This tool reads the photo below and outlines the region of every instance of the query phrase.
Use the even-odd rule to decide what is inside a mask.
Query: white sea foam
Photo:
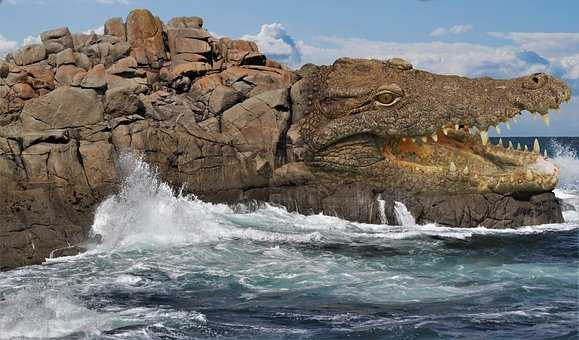
[[[59,337],[74,333],[82,333],[88,335],[97,335],[111,327],[111,322],[107,315],[90,310],[84,307],[73,298],[61,290],[57,292],[49,289],[25,289],[18,292],[4,296],[4,300],[0,302],[0,339],[25,338],[42,338]]]
[[[206,203],[194,197],[174,192],[169,185],[161,181],[150,166],[141,160],[128,156],[123,156],[121,162],[127,174],[119,193],[109,198],[98,207],[92,232],[101,235],[103,240],[100,250],[107,249],[202,243],[209,243],[235,239],[274,243],[346,243],[363,240],[381,240],[385,241],[435,236],[462,239],[466,239],[476,235],[499,235],[532,234],[551,231],[573,230],[577,225],[565,224],[554,224],[513,229],[461,228],[447,228],[432,224],[416,225],[415,220],[403,204],[396,201],[395,210],[400,226],[376,225],[349,222],[338,218],[321,214],[306,216],[296,213],[292,213],[283,208],[267,205],[248,213],[236,213],[226,205]]]
[[[561,145],[556,142],[552,142],[552,147],[554,151],[553,162],[560,167],[560,179],[558,188],[561,190],[570,191],[579,191],[579,158],[576,151],[570,147]]]

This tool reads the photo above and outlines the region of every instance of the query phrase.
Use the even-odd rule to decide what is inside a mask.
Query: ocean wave
[[[98,335],[107,330],[112,328],[112,321],[108,316],[89,309],[85,307],[63,289],[56,291],[42,287],[34,287],[21,290],[11,294],[6,294],[0,302],[0,339],[27,338],[46,338],[61,337],[72,334],[93,335]]]
[[[315,244],[397,240],[430,237],[454,238],[463,240],[479,235],[527,235],[547,232],[566,231],[576,229],[578,225],[569,223],[531,226],[514,229],[462,228],[450,228],[433,224],[417,225],[402,203],[397,203],[398,219],[405,222],[400,226],[363,224],[346,221],[342,219],[321,214],[305,216],[279,207],[266,204],[252,212],[240,213],[236,212],[226,205],[203,202],[194,196],[173,191],[169,185],[160,180],[152,167],[142,160],[125,154],[121,159],[121,163],[126,173],[120,192],[104,201],[97,209],[91,233],[102,235],[102,242],[97,249],[101,250],[133,247],[168,246],[183,244],[213,243],[225,240],[242,240],[275,243],[310,243]],[[567,159],[566,153],[561,153],[556,160]],[[558,193],[577,197],[564,190]],[[572,214],[567,214],[566,218],[573,218]]]

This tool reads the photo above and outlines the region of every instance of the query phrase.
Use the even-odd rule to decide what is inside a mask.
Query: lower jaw
[[[539,154],[522,151],[508,150],[501,146],[486,146],[441,135],[436,142],[432,141],[422,142],[408,139],[386,142],[383,150],[383,154],[390,165],[414,173],[425,181],[440,181],[440,190],[452,193],[497,193],[502,194],[527,193],[531,194],[552,191],[558,183],[558,168]],[[543,162],[543,168],[547,167],[549,171],[537,170],[539,162]],[[501,165],[501,160],[496,158],[501,154],[506,157]],[[523,160],[520,164],[512,164],[519,158]]]

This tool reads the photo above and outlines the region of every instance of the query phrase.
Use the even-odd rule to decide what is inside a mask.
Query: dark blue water
[[[93,230],[103,235],[104,244],[82,255],[0,274],[0,338],[109,339],[191,339],[202,338],[264,339],[578,339],[579,296],[579,217],[574,210],[565,211],[566,223],[521,228],[517,230],[453,229],[429,225],[381,226],[352,223],[326,216],[301,216],[271,206],[247,214],[235,213],[226,206],[209,204],[177,195],[152,175],[146,164],[133,160],[133,171],[120,195],[104,202],[97,211]],[[578,206],[579,162],[576,155],[579,139],[558,139],[542,142],[561,169],[562,177],[557,194],[571,205]]]

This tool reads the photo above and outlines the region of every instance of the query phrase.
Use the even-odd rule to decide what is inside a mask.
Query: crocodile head
[[[397,58],[386,61],[350,59],[340,59],[330,66],[310,67],[299,84],[299,90],[293,90],[295,112],[303,116],[299,124],[299,141],[307,150],[305,158],[307,165],[319,172],[337,174],[353,180],[357,178],[384,186],[405,189],[411,192],[466,193],[532,193],[550,191],[557,185],[559,169],[541,154],[539,145],[529,151],[488,143],[488,129],[503,123],[507,125],[525,110],[543,116],[547,122],[549,109],[558,109],[561,103],[570,99],[570,88],[562,81],[549,75],[540,73],[508,80],[485,78],[472,79],[456,76],[435,74],[415,69],[408,62]]]

